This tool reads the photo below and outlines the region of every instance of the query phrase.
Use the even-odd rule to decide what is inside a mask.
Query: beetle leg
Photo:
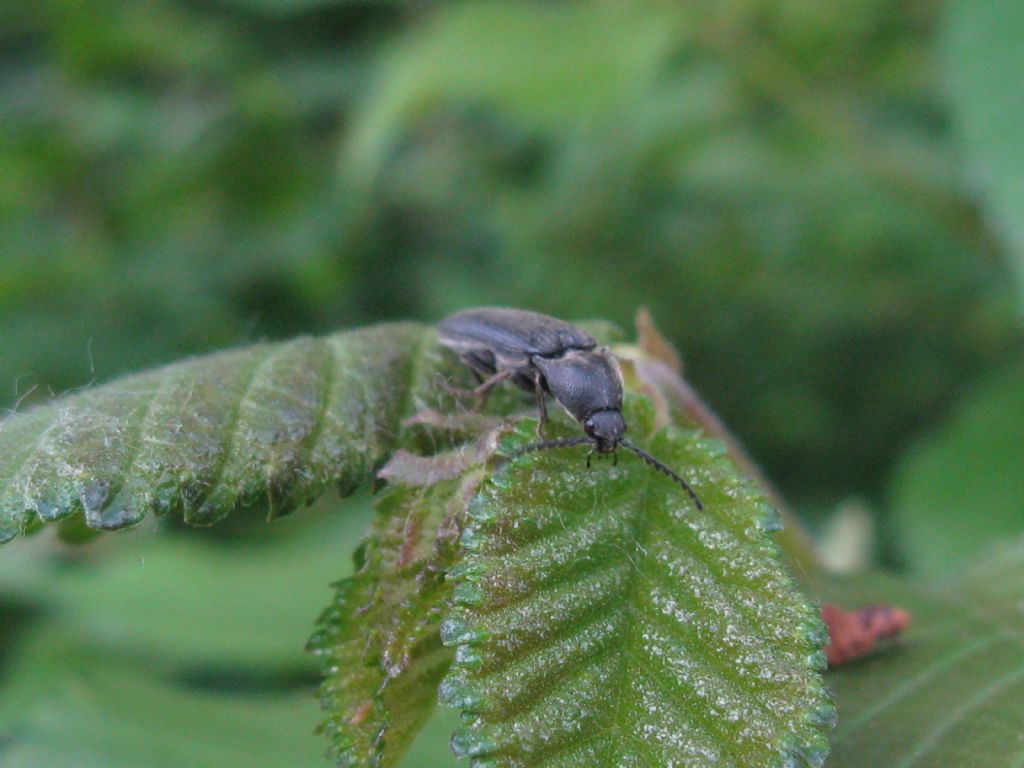
[[[595,448],[591,448],[586,457],[586,466],[588,470],[591,469],[591,459],[595,452]]]
[[[484,380],[476,388],[469,390],[461,389],[448,384],[445,385],[446,389],[454,395],[458,397],[474,397],[478,402],[478,407],[485,405],[491,390],[498,384],[510,378],[514,375],[514,371],[503,371],[495,374]]]
[[[469,393],[478,400],[478,407],[483,407],[486,403],[492,389],[499,383],[508,379],[513,375],[513,371],[501,371],[487,379]]]
[[[537,434],[542,440],[545,436],[545,428],[547,417],[545,397],[541,380],[541,374],[537,371],[534,376],[534,391],[538,406],[539,412],[539,420],[537,428]]]
[[[612,457],[613,467],[616,467],[618,462],[618,456],[617,451],[612,453]]]

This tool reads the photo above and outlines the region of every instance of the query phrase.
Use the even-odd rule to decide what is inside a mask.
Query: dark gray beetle
[[[617,361],[607,348],[598,347],[596,340],[584,331],[562,320],[526,310],[490,307],[465,310],[446,317],[438,326],[440,344],[453,349],[478,378],[479,386],[468,392],[482,403],[496,384],[508,380],[535,395],[539,410],[538,434],[543,438],[547,417],[545,395],[550,393],[572,418],[582,425],[586,437],[539,441],[523,448],[519,453],[591,443],[593,452],[614,455],[620,445],[635,453],[649,465],[677,482],[691,497],[698,509],[704,509],[700,499],[685,480],[664,464],[624,438],[627,427],[622,413],[623,379]]]

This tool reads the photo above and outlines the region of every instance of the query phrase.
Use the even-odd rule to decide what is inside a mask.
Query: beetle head
[[[626,430],[626,423],[620,410],[613,409],[594,411],[583,423],[583,428],[588,437],[593,440],[598,453],[610,453],[614,451]]]

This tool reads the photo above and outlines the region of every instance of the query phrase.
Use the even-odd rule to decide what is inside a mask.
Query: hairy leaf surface
[[[520,456],[486,482],[469,509],[469,522],[462,538],[463,560],[454,572],[456,609],[442,627],[445,642],[457,648],[452,671],[441,686],[444,701],[465,711],[468,725],[452,740],[455,750],[481,766],[756,766],[821,765],[827,750],[826,730],[834,715],[821,680],[823,626],[778,561],[778,548],[769,536],[778,520],[756,489],[740,477],[719,444],[672,426],[653,437],[650,450],[691,479],[707,507],[699,513],[680,488],[623,450],[616,467],[601,461],[589,473],[584,466],[585,448]],[[650,418],[631,397],[630,431],[642,434]],[[532,439],[529,425],[518,434],[520,442]]]
[[[390,324],[318,338],[301,338],[284,343],[264,344],[190,360],[122,379],[8,418],[0,426],[0,541],[7,541],[39,522],[50,522],[81,513],[90,529],[116,529],[137,523],[149,513],[181,513],[188,522],[210,525],[239,507],[262,505],[273,515],[284,514],[335,486],[347,494],[413,433],[401,429],[402,418],[420,408],[436,405],[439,356],[432,333],[415,324]]]
[[[451,651],[440,643],[440,620],[451,591],[444,575],[454,560],[465,500],[479,481],[479,473],[471,473],[464,479],[446,479],[416,487],[397,485],[377,501],[377,517],[356,556],[357,574],[340,583],[334,604],[324,612],[309,648],[325,659],[326,676],[321,688],[321,700],[326,713],[324,729],[332,743],[332,750],[340,766],[395,766],[435,706],[438,685],[451,662]],[[442,466],[447,459],[441,456],[423,461]]]
[[[1024,745],[1019,737],[1024,715],[1024,615],[1021,611],[1021,597],[1024,593],[1024,540],[999,547],[974,563],[959,580],[937,589],[877,574],[829,586],[822,591],[828,598],[852,604],[878,602],[896,603],[912,611],[913,623],[904,638],[866,659],[827,674],[838,705],[839,721],[834,736],[829,768],[1002,768],[1024,764]]]

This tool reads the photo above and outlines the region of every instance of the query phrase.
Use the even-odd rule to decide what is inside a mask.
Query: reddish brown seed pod
[[[829,630],[830,641],[825,650],[829,667],[838,666],[862,657],[874,650],[879,640],[898,636],[910,626],[911,615],[904,609],[884,604],[869,605],[855,610],[846,610],[833,604],[823,604],[821,610],[821,615]]]

